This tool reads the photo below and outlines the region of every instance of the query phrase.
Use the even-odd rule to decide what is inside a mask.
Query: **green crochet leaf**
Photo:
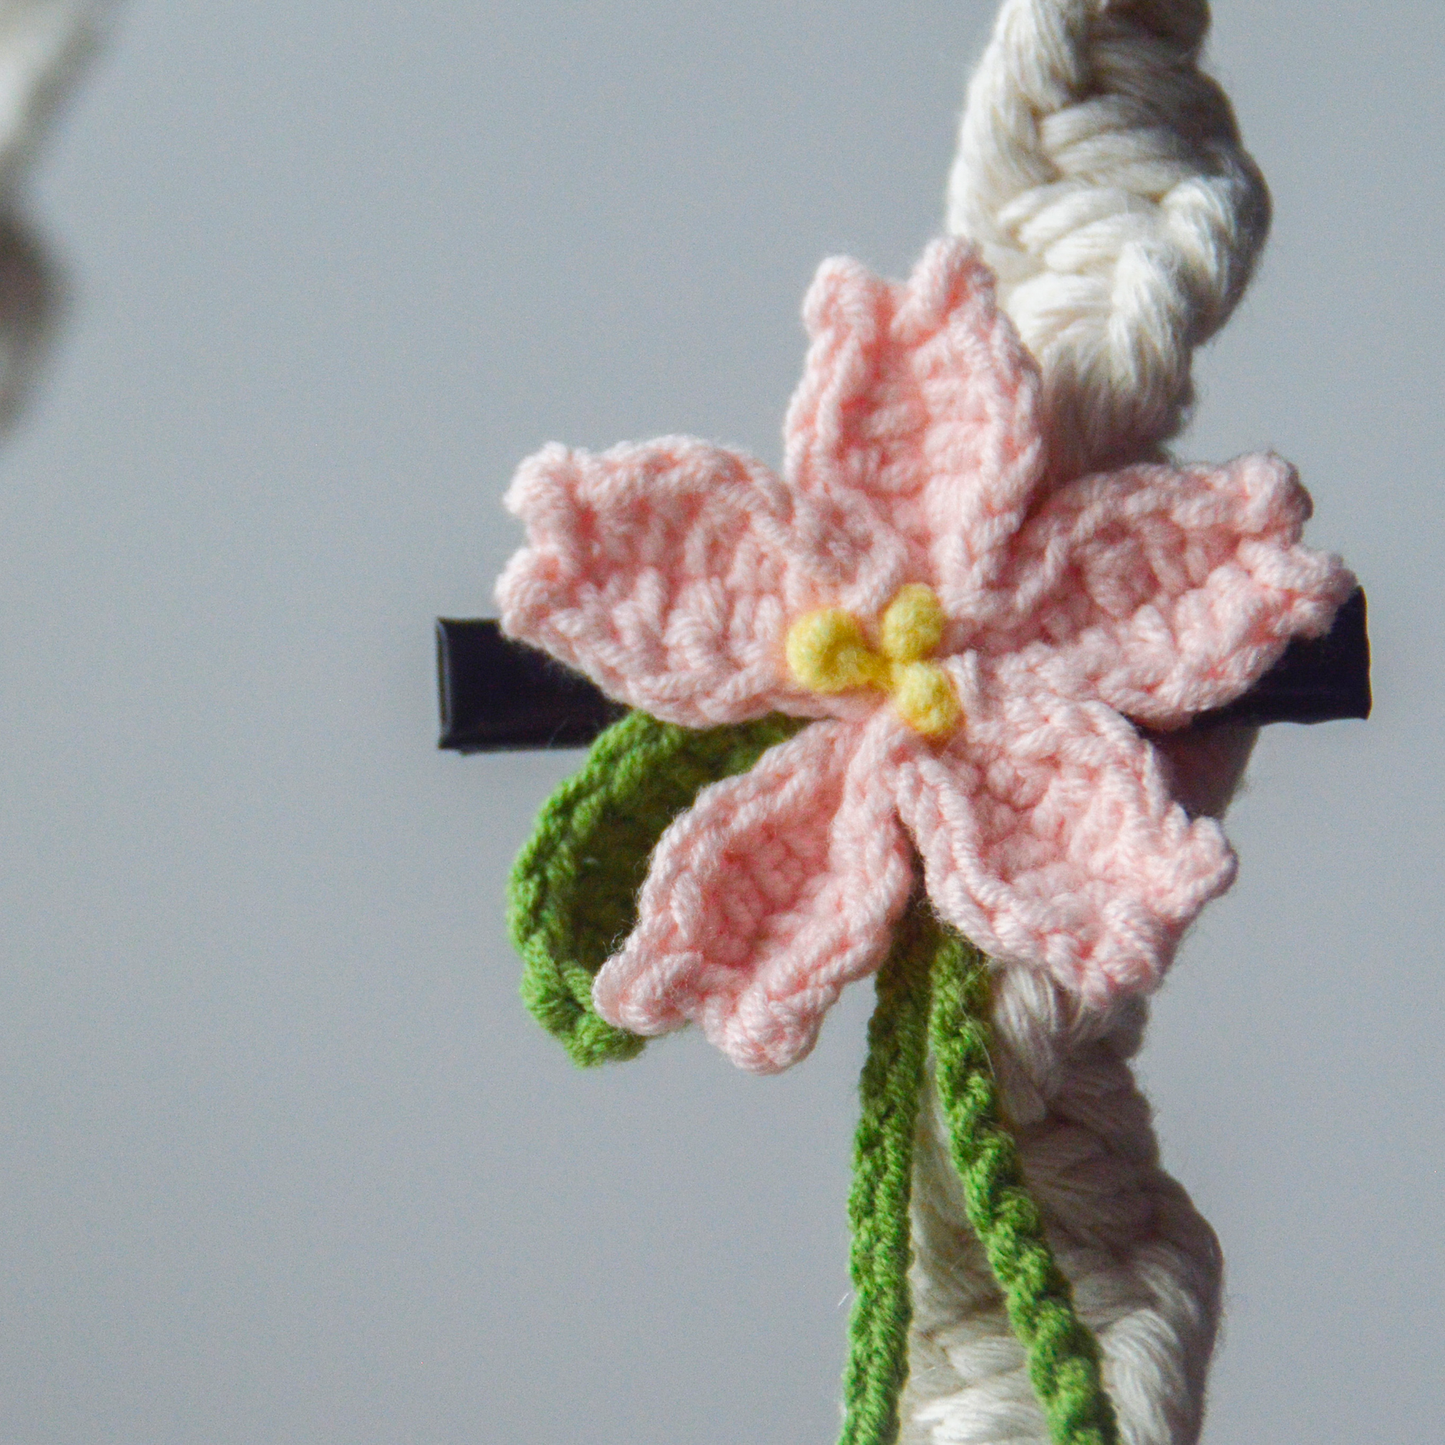
[[[524,962],[521,996],[536,1020],[564,1046],[575,1063],[586,1066],[636,1057],[646,1040],[605,1022],[592,1008],[591,989],[596,973],[631,931],[636,921],[636,899],[653,849],[666,827],[709,783],[748,770],[767,749],[793,736],[806,721],[774,715],[753,723],[691,731],[634,711],[605,731],[594,743],[582,768],[558,788],[541,811],[534,832],[517,859],[509,884],[508,921],[513,942]]]
[[[929,1047],[955,1165],[963,1178],[967,1210],[1002,1292],[1014,1331],[1022,1342],[1054,1445],[1118,1445],[1117,1423],[1102,1385],[1098,1345],[1074,1309],[1071,1293],[1045,1238],[1042,1216],[1025,1183],[1015,1142],[1003,1122],[989,1055],[989,981],[986,961],[976,948],[937,920],[923,898],[915,898],[899,924],[890,956],[877,977],[878,1005],[870,1025],[849,1212],[853,1235],[851,1270],[856,1290],[846,1379],[843,1445],[894,1445],[900,1432],[899,1401],[908,1374],[910,1219],[914,1136]],[[521,992],[529,1010],[581,1066],[635,1057],[646,1040],[606,1023],[594,1011],[590,994],[595,973],[635,925],[636,901],[652,851],[665,828],[709,783],[749,769],[767,749],[793,736],[805,723],[776,715],[751,724],[700,731],[682,729],[634,711],[597,738],[582,769],[552,794],[514,868],[509,887],[509,927],[525,966]]]

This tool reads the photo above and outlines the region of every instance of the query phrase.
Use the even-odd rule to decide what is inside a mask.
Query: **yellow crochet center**
[[[964,716],[951,680],[940,664],[927,660],[941,643],[947,619],[932,588],[922,584],[909,584],[899,591],[880,619],[878,647],[874,648],[857,618],[841,609],[824,609],[804,615],[793,624],[786,639],[786,655],[791,674],[803,686],[819,694],[832,695],[860,687],[871,687],[888,693],[898,715],[919,733],[937,739],[953,733]]]

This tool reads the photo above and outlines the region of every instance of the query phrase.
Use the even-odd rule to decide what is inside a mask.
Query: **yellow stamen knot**
[[[878,648],[873,647],[856,617],[840,609],[824,609],[804,615],[790,628],[786,641],[786,656],[792,676],[809,690],[829,696],[860,687],[871,687],[888,693],[899,716],[917,731],[933,739],[950,735],[962,721],[962,710],[950,678],[938,663],[926,660],[941,643],[947,619],[932,588],[922,584],[909,584],[899,591],[880,619]]]

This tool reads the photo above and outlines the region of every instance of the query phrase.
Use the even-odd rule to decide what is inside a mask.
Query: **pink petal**
[[[1274,664],[1292,638],[1324,634],[1355,581],[1339,559],[1298,545],[1311,505],[1291,466],[1271,455],[1251,455],[1220,468],[1147,466],[1081,479],[1055,492],[1018,534],[1009,566],[970,611],[980,628],[969,644],[990,655],[1027,649],[1029,668],[1056,690],[1077,698],[1096,697],[1141,723],[1168,728],[1239,696]]]
[[[900,584],[906,563],[906,547],[858,501],[801,498],[751,458],[689,438],[664,438],[652,443],[619,446],[599,455],[550,445],[522,464],[506,497],[507,506],[526,522],[530,544],[513,557],[496,587],[504,631],[587,673],[613,697],[683,726],[704,727],[754,718],[780,707],[805,715],[820,711],[817,699],[790,686],[781,652],[786,629],[798,615],[821,606],[849,606],[869,616]]]
[[[1167,966],[1181,933],[1205,902],[1227,888],[1236,864],[1217,822],[1191,819],[1170,797],[1156,754],[1121,717],[1103,705],[1061,698],[1019,676],[999,680],[983,665],[980,686],[964,690],[968,715],[963,734],[942,754],[919,745],[895,774],[899,812],[923,859],[927,890],[939,914],[989,954],[1039,967],[1095,1003],[1155,985]]]
[[[812,1049],[822,1018],[845,984],[877,968],[888,950],[891,926],[905,904],[913,880],[909,853],[886,786],[887,756],[899,729],[880,714],[883,724],[858,725],[831,719],[814,723],[793,739],[770,750],[749,773],[714,784],[663,834],[640,898],[638,925],[624,947],[605,964],[595,983],[594,1000],[603,1018],[634,1032],[656,1035],[693,1019],[739,1066],[760,1073],[777,1072],[804,1057]]]
[[[803,310],[812,345],[787,417],[785,473],[795,486],[814,495],[866,494],[895,529],[913,540],[917,573],[938,583],[945,605],[986,581],[999,550],[1016,529],[1041,478],[1045,458],[1037,420],[1039,377],[1010,323],[994,307],[992,275],[965,242],[945,239],[930,246],[905,286],[880,281],[851,259],[831,259],[820,268]]]

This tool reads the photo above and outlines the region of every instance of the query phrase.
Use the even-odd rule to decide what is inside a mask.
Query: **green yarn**
[[[985,958],[973,945],[937,922],[925,903],[916,898],[901,923],[889,959],[877,977],[877,1004],[869,1028],[869,1050],[860,1082],[861,1114],[856,1140],[849,1214],[852,1233],[851,1272],[855,1290],[844,1384],[845,1423],[839,1445],[894,1445],[900,1432],[899,1403],[908,1373],[907,1335],[912,1313],[907,1274],[912,1260],[910,1206],[915,1131],[929,1044],[954,1162],[963,1181],[967,1213],[1005,1298],[1010,1323],[1026,1350],[1032,1383],[1044,1410],[1053,1445],[1118,1445],[1117,1425],[1101,1380],[1097,1342],[1075,1312],[1070,1289],[1045,1238],[1041,1211],[1026,1189],[1016,1144],[1000,1120],[998,1093],[988,1053],[989,980]]]
[[[841,1384],[845,1412],[840,1445],[891,1445],[899,1432],[899,1398],[907,1379],[907,1328],[914,1313],[906,1275],[914,1256],[908,1204],[913,1187],[913,1141],[928,1049],[929,977],[937,940],[922,908],[913,905],[899,926],[891,954],[876,978],[879,1001],[868,1024],[868,1056],[858,1088],[862,1107],[853,1149],[853,1188],[848,1194],[848,1221],[853,1229],[853,1314],[848,1322],[848,1366]]]
[[[561,785],[543,807],[532,834],[513,867],[508,890],[508,924],[512,940],[524,963],[521,996],[536,1020],[563,1045],[575,1063],[586,1066],[636,1057],[646,1040],[605,1022],[593,1010],[591,991],[596,972],[631,931],[636,919],[636,902],[653,848],[669,823],[712,781],[748,770],[768,748],[794,735],[805,721],[774,715],[756,722],[701,731],[684,729],[633,711],[595,740],[581,769]]]
[[[989,979],[982,953],[938,922],[922,898],[915,898],[898,927],[891,954],[876,978],[877,1004],[869,1027],[848,1211],[852,1233],[850,1268],[855,1290],[844,1384],[845,1422],[840,1445],[895,1445],[900,1430],[899,1403],[908,1376],[909,1270],[912,1257],[910,1205],[915,1134],[929,1047],[968,1215],[1002,1291],[1012,1328],[1026,1349],[1031,1380],[1047,1417],[1052,1445],[1118,1445],[1117,1424],[1101,1380],[1099,1346],[1074,1310],[1071,1291],[1047,1244],[1040,1209],[1026,1189],[1016,1143],[1003,1124],[988,1052]],[[646,1040],[606,1023],[593,1009],[591,994],[594,975],[636,924],[636,902],[653,849],[668,825],[709,783],[748,770],[767,749],[794,735],[805,722],[775,715],[753,723],[699,731],[682,729],[634,711],[598,737],[583,766],[547,801],[510,877],[508,919],[512,939],[525,964],[521,992],[527,1008],[580,1066],[636,1057]]]
[[[966,1210],[1003,1294],[1012,1329],[1025,1348],[1031,1380],[1045,1414],[1054,1445],[1117,1445],[1118,1433],[1113,1407],[1102,1385],[1099,1346],[1074,1309],[1071,1290],[1046,1241],[1041,1210],[1027,1191],[1016,1142],[1001,1121],[998,1090],[988,1055],[989,979],[983,954],[959,935],[945,931],[935,960],[930,1032],[938,1091],[948,1126],[953,1161],[963,1182]]]
[[[912,1312],[907,1276],[912,1256],[910,1210],[914,1142],[927,1050],[931,966],[937,949],[937,934],[923,908],[914,904],[900,924],[889,959],[876,977],[877,1004],[868,1028],[868,1053],[860,1081],[861,1112],[855,1140],[853,1180],[848,1205],[852,1237],[850,1271],[856,1295],[849,1326],[849,1352],[844,1381],[845,1421],[840,1445],[892,1445],[899,1432],[899,1399],[908,1374],[908,1329]]]

